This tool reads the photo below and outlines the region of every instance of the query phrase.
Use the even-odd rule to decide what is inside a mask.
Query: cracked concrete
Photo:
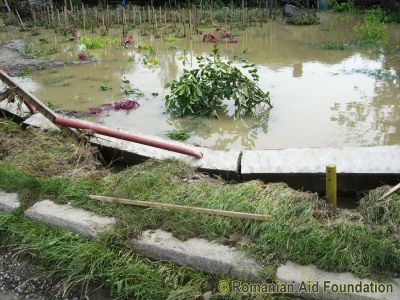
[[[20,204],[20,202],[18,199],[18,195],[15,193],[7,193],[0,190],[0,211],[2,211],[9,212],[18,208],[19,208]]]
[[[57,204],[49,200],[44,200],[34,204],[34,205],[25,211],[25,215],[29,218],[54,227],[60,227],[80,234],[88,237],[95,238],[100,234],[108,230],[112,229],[116,222],[115,218],[103,217],[94,214],[83,209],[75,208],[70,205],[63,205]]]

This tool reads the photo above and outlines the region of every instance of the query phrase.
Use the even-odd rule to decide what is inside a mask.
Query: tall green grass
[[[226,184],[210,180],[201,180],[192,184],[186,184],[181,179],[193,176],[194,171],[182,163],[175,161],[149,161],[118,173],[109,175],[101,179],[83,178],[76,180],[64,177],[51,177],[40,181],[37,193],[40,199],[51,198],[58,202],[70,202],[76,206],[88,209],[102,215],[118,217],[118,225],[110,238],[116,244],[123,245],[129,240],[138,236],[143,230],[160,228],[172,232],[181,239],[200,237],[225,243],[229,241],[233,234],[243,237],[236,242],[235,246],[252,254],[266,266],[275,266],[290,259],[301,264],[313,264],[325,270],[342,272],[350,271],[362,276],[381,274],[393,274],[400,266],[399,241],[392,233],[388,224],[366,224],[359,218],[359,214],[345,210],[336,212],[314,194],[295,191],[282,184],[271,184],[265,185],[257,181],[235,184]],[[86,198],[86,194],[98,194],[137,199],[236,211],[251,212],[270,215],[271,219],[265,222],[204,215],[186,212],[177,212],[160,209],[148,209],[93,201]],[[18,174],[10,171],[8,166],[0,164],[0,178],[9,173],[14,178]],[[10,177],[8,189],[19,188],[18,184],[13,185]],[[4,187],[1,179],[0,188]]]
[[[72,233],[59,230],[52,230],[44,226],[28,220],[20,212],[12,214],[6,214],[0,213],[0,238],[3,245],[8,245],[16,254],[30,257],[36,262],[47,268],[48,272],[44,275],[59,279],[63,291],[67,291],[72,287],[77,285],[81,287],[83,291],[87,290],[89,285],[102,285],[111,290],[114,296],[121,298],[133,299],[193,299],[209,289],[209,278],[201,273],[185,268],[166,263],[153,262],[144,258],[140,258],[133,252],[124,248],[113,247],[104,243],[89,240]]]

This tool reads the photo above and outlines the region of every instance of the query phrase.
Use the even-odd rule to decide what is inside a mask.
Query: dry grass
[[[54,131],[46,132],[39,129],[28,127],[25,131],[17,124],[6,119],[0,119],[0,158],[3,162],[10,163],[16,167],[24,171],[26,174],[39,177],[57,176],[81,176],[86,175],[90,172],[104,172],[96,158],[97,149],[83,142],[79,143],[59,132]]]

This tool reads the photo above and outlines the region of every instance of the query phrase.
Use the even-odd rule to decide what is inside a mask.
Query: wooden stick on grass
[[[392,194],[398,190],[400,190],[400,183],[399,183],[386,193],[380,198],[379,198],[378,202],[379,201],[383,199]]]
[[[214,215],[229,217],[234,217],[243,219],[262,220],[268,220],[271,216],[258,214],[230,211],[221,210],[204,208],[178,205],[147,201],[133,200],[121,198],[93,195],[88,195],[89,199],[122,204],[146,207],[161,208],[165,208],[174,210],[189,211]]]

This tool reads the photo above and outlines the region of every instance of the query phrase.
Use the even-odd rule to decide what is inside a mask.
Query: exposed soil
[[[25,54],[24,50],[28,43],[26,40],[19,39],[7,41],[0,43],[0,69],[2,69],[6,72],[11,76],[18,76],[21,71],[25,69],[30,69],[28,70],[33,71],[44,68],[50,68],[61,67],[65,65],[65,62],[61,61],[53,61],[42,59],[37,59]],[[75,61],[70,61],[69,64],[75,65],[87,63],[92,62],[92,60],[77,60]]]
[[[53,278],[47,280],[45,270],[29,261],[20,259],[7,250],[5,249],[0,249],[0,299],[76,299],[111,299],[111,296],[102,290],[98,290],[83,296],[79,289],[74,289],[63,296],[63,287]]]

